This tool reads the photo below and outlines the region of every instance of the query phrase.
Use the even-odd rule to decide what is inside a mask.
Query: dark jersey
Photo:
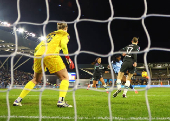
[[[131,52],[136,52],[140,50],[140,47],[138,45],[134,44],[131,44],[121,49],[121,51],[126,51],[126,55],[123,60],[123,62],[128,61],[133,62],[137,62],[137,54],[131,54]]]
[[[95,76],[99,76],[103,74],[104,70],[104,68],[102,64],[96,63],[94,66],[94,71],[93,75]]]

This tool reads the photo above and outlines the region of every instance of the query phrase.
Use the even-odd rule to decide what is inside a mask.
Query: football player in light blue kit
[[[121,55],[116,55],[116,56],[112,58],[112,66],[115,73],[115,75],[116,73],[117,75],[120,70],[122,63],[123,63],[121,59]]]

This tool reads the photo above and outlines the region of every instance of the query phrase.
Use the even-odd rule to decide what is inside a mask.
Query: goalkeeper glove
[[[68,64],[69,64],[69,68],[72,69],[76,68],[75,67],[73,62],[70,58],[69,56],[65,56],[66,59]]]

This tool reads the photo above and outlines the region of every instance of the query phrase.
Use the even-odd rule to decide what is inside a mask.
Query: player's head
[[[138,44],[138,38],[137,37],[133,37],[132,42],[132,44]]]
[[[121,59],[121,55],[116,55],[115,57],[115,61],[118,61],[118,63]]]
[[[100,64],[101,62],[101,58],[97,57],[95,61],[95,62]]]
[[[68,29],[68,27],[67,23],[63,22],[64,23],[57,23],[57,28],[58,30],[61,29],[65,31],[69,30]]]
[[[113,59],[114,64],[115,62],[119,62],[121,59],[121,55],[119,54],[115,55],[114,54]]]

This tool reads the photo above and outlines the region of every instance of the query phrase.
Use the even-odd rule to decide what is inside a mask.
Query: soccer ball
[[[142,77],[147,77],[148,76],[146,71],[143,71],[142,73]]]

